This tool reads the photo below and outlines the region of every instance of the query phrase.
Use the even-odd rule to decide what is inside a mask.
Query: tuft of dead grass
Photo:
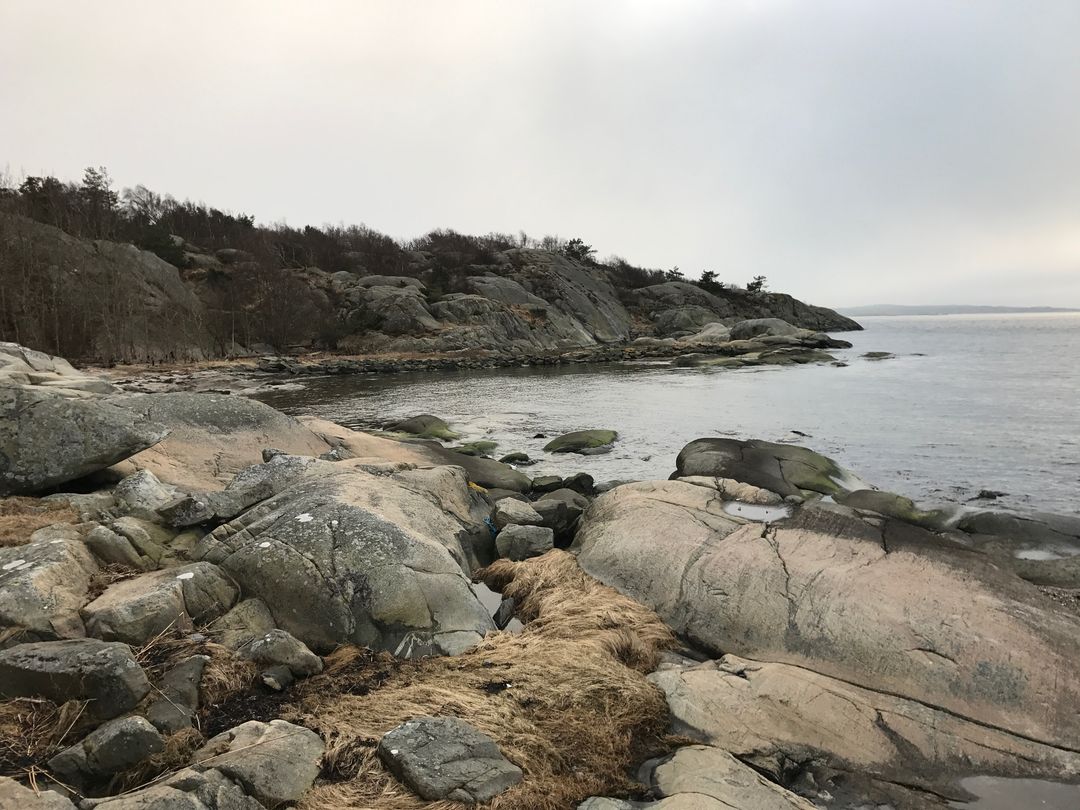
[[[48,759],[81,737],[92,725],[85,716],[86,701],[70,701],[59,705],[49,700],[32,698],[17,698],[0,702],[0,776],[19,777],[40,772]]]
[[[481,573],[488,585],[515,599],[528,623],[520,634],[491,633],[480,646],[462,656],[397,662],[349,646],[327,656],[325,673],[302,682],[281,716],[320,732],[327,745],[323,780],[301,800],[300,810],[333,810],[355,808],[450,810],[459,806],[451,802],[426,802],[397,782],[382,766],[375,753],[379,738],[393,727],[417,715],[457,715],[496,740],[505,755],[524,771],[524,781],[486,806],[503,810],[563,810],[591,795],[628,794],[639,788],[629,774],[641,760],[672,750],[674,740],[666,734],[668,715],[664,697],[644,676],[655,666],[659,652],[675,643],[670,631],[653,612],[586,576],[569,553],[557,549],[539,558],[517,563],[499,561]]]
[[[29,497],[13,496],[0,499],[0,547],[24,545],[30,541],[30,535],[37,530],[57,523],[74,524],[79,522],[79,514],[67,504]]]

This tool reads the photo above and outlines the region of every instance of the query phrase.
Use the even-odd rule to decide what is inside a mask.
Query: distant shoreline
[[[925,315],[1012,314],[1043,314],[1080,313],[1080,308],[1035,307],[982,306],[974,305],[872,305],[860,307],[839,308],[835,311],[850,317]]]

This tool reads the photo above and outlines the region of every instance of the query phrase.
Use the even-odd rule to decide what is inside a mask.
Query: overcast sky
[[[876,303],[964,303],[1080,306],[1080,0],[849,0],[654,0],[267,2],[61,2],[0,0],[0,163],[16,175],[48,172],[75,180],[87,164],[106,165],[118,186],[143,185],[289,225],[362,222],[398,237],[412,237],[436,227],[583,237],[601,253],[697,276],[704,268],[737,282],[765,273],[774,288],[831,307]]]

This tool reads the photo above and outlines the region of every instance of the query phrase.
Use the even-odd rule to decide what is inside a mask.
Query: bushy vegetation
[[[635,289],[659,283],[686,280],[678,267],[667,270],[642,268],[616,256],[597,262],[595,248],[581,239],[491,233],[477,237],[442,228],[405,243],[363,225],[294,228],[284,224],[259,225],[252,214],[228,212],[199,202],[181,201],[141,185],[116,191],[105,167],[90,167],[77,184],[49,176],[31,176],[17,182],[0,177],[0,212],[21,215],[83,238],[135,244],[178,268],[208,308],[208,321],[197,326],[207,334],[206,352],[227,355],[237,346],[265,343],[282,348],[301,343],[332,347],[348,330],[327,298],[305,275],[305,268],[370,275],[410,276],[422,280],[432,301],[447,293],[467,291],[466,278],[505,262],[504,251],[519,248],[548,250],[606,274],[627,302]],[[64,289],[64,283],[33,246],[10,239],[0,239],[0,283],[7,294],[0,296],[0,339],[22,341],[76,358],[102,352],[102,335],[123,321],[127,331],[137,335],[148,315],[119,288],[101,293],[93,308]],[[136,342],[127,337],[112,342],[106,359],[130,359]],[[725,288],[714,272],[705,272],[696,284],[713,293]],[[216,252],[220,260],[199,260]]]

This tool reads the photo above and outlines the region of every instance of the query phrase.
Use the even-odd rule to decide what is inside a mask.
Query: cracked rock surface
[[[523,780],[522,771],[505,758],[493,740],[458,718],[448,717],[420,717],[406,722],[386,733],[379,744],[378,753],[381,760],[391,772],[423,798],[432,801],[444,799],[472,804],[486,802]]]
[[[1080,678],[1074,664],[1080,655],[1080,619],[1056,609],[1037,589],[982,555],[908,523],[884,518],[867,520],[848,507],[807,502],[787,518],[768,524],[747,522],[724,512],[723,487],[709,488],[705,479],[627,484],[599,497],[586,516],[575,545],[585,571],[656,610],[677,632],[715,656],[730,654],[762,663],[738,676],[714,670],[677,677],[665,671],[655,676],[690,729],[722,716],[722,747],[732,751],[770,750],[777,758],[818,756],[841,768],[869,768],[889,779],[918,780],[919,775],[956,773],[967,763],[983,763],[994,772],[1010,769],[999,752],[1023,774],[1076,773],[1080,718]],[[782,694],[772,715],[760,713]]]

